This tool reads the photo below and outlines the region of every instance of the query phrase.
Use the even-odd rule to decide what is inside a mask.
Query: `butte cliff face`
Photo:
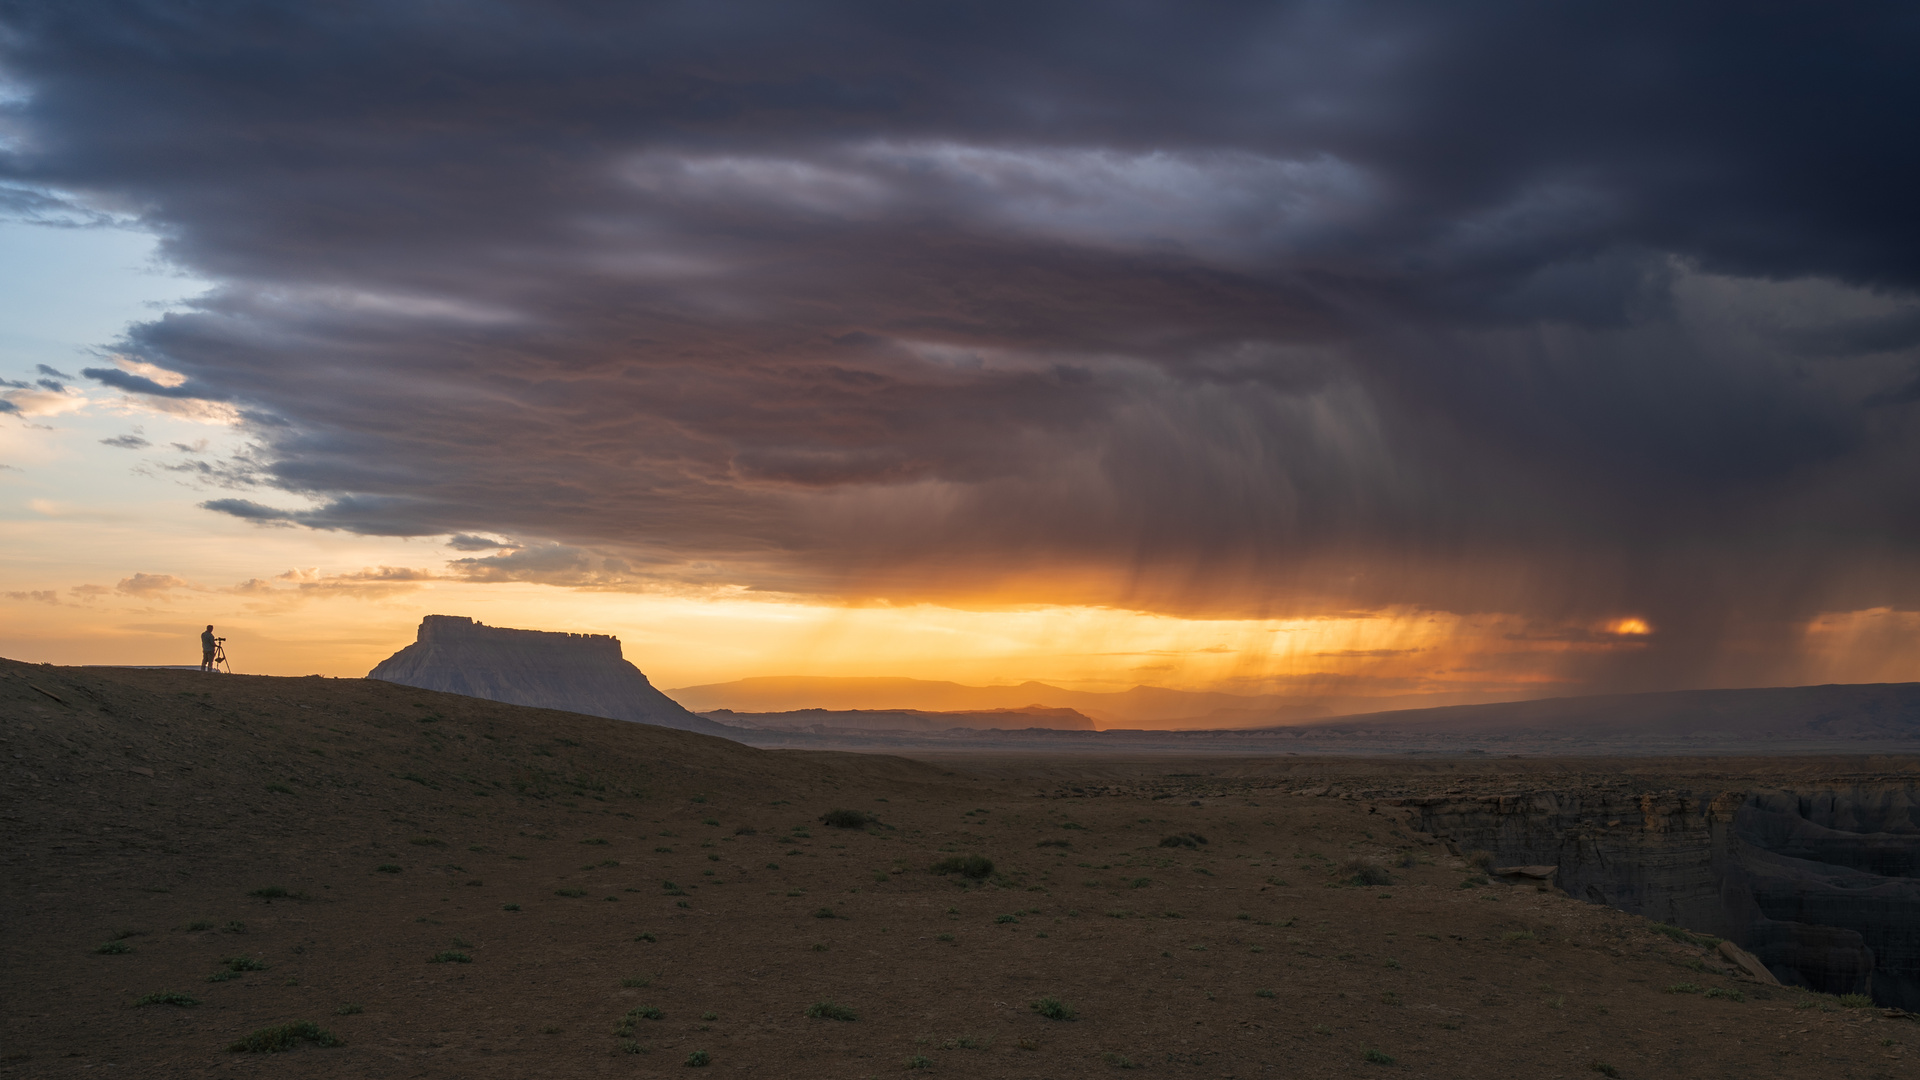
[[[1394,800],[1414,811],[1416,826],[1448,840],[1461,851],[1486,850],[1498,865],[1556,866],[1558,885],[1572,895],[1732,941],[1758,956],[1782,982],[1836,994],[1870,994],[1879,1004],[1920,1011],[1920,788],[1905,780],[1789,790],[1731,788],[1651,792],[1603,788],[1475,796],[1431,796]]]
[[[692,713],[655,688],[638,668],[624,659],[618,639],[610,636],[549,632],[490,627],[465,617],[430,615],[423,618],[415,641],[375,667],[368,678],[504,702],[632,721],[726,737],[739,733]]]

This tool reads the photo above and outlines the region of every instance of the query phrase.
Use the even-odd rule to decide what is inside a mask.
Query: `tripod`
[[[212,672],[231,674],[230,668],[224,646],[225,638],[215,638],[215,650],[212,665]]]

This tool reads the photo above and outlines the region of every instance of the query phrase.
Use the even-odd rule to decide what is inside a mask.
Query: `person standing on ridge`
[[[201,668],[204,672],[212,672],[214,668],[214,662],[216,654],[216,641],[213,625],[208,625],[201,636],[201,641],[203,654]]]

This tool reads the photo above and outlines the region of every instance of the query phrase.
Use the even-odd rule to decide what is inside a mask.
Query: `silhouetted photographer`
[[[201,641],[203,654],[201,668],[205,672],[219,671],[226,661],[223,645],[226,638],[214,636],[214,626],[208,625],[201,636]]]

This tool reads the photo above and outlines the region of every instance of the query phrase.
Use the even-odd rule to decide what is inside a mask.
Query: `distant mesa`
[[[415,641],[376,666],[368,678],[497,701],[644,723],[726,737],[740,733],[694,714],[653,686],[643,673],[623,657],[619,639],[609,636],[490,627],[465,616],[428,615],[423,618]]]

